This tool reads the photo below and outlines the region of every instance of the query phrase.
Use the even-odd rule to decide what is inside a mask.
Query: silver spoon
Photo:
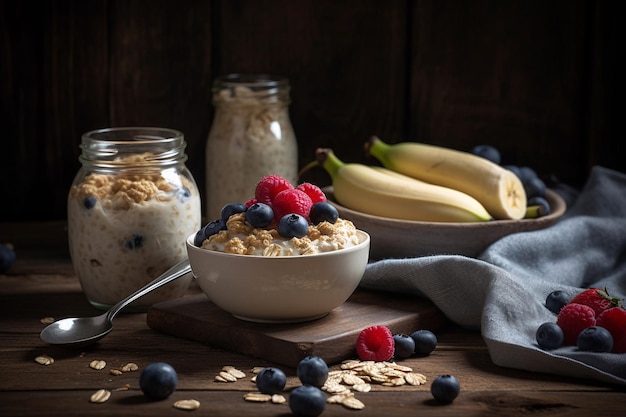
[[[116,315],[125,307],[134,301],[154,290],[163,286],[191,272],[191,268],[188,259],[184,259],[148,284],[119,302],[112,307],[105,313],[101,315],[93,317],[77,318],[66,318],[55,322],[44,328],[40,335],[41,340],[47,343],[55,345],[65,345],[74,347],[85,346],[96,342],[107,335],[113,328],[112,322]]]

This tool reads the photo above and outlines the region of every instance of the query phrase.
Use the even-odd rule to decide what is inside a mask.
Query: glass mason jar
[[[68,196],[68,236],[70,253],[76,274],[88,301],[97,308],[106,309],[145,285],[187,256],[185,239],[201,227],[201,200],[194,178],[186,166],[185,141],[182,133],[173,129],[145,127],[123,127],[89,131],[82,136],[80,161],[82,166],[75,177]],[[137,300],[130,306],[130,310],[145,311],[151,304],[184,295],[193,277],[189,274]]]
[[[215,108],[214,120],[208,136],[206,150],[206,189],[205,202],[208,221],[218,219],[223,205],[233,202],[244,202],[254,197],[254,188],[261,177],[268,175],[280,175],[296,185],[298,178],[298,151],[296,137],[289,117],[288,108],[290,101],[290,87],[288,79],[274,76],[247,74],[232,74],[215,79],[213,86],[213,101]]]

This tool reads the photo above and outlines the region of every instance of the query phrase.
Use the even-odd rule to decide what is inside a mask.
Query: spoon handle
[[[148,284],[117,303],[107,312],[108,319],[111,320],[125,307],[136,300],[150,292],[167,284],[191,272],[191,269],[188,258],[185,258]]]

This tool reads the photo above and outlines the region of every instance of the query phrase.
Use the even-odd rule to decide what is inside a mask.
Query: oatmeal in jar
[[[186,257],[185,238],[201,225],[200,197],[194,179],[180,160],[163,159],[163,153],[172,158],[171,147],[179,152],[184,142],[158,149],[161,153],[148,152],[124,154],[124,145],[115,141],[116,156],[106,161],[101,161],[102,146],[97,147],[98,156],[91,154],[90,144],[83,143],[83,167],[75,179],[68,196],[68,236],[72,261],[83,290],[90,303],[99,308],[106,309],[145,285]],[[181,296],[186,292],[193,276],[187,275],[135,301],[130,307],[141,311],[157,302]],[[150,137],[143,142],[141,138],[131,142],[132,150],[155,149],[154,138]]]

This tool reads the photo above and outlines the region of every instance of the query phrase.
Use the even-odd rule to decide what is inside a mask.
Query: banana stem
[[[316,159],[319,165],[323,167],[333,179],[336,177],[338,170],[345,164],[338,158],[337,158],[332,149],[326,148],[318,148],[316,151]]]
[[[390,147],[390,145],[384,142],[377,136],[373,136],[364,144],[365,152],[369,155],[371,155],[378,159],[384,166],[388,166],[388,150]]]

